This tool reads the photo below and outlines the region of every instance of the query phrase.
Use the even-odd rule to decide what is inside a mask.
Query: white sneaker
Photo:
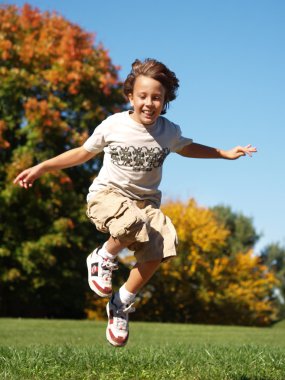
[[[98,295],[102,297],[110,297],[112,293],[112,272],[118,269],[118,265],[117,261],[114,261],[107,258],[104,258],[98,254],[99,247],[97,248],[87,257],[88,281],[90,288]]]
[[[108,325],[106,331],[106,337],[110,344],[114,346],[121,347],[127,343],[129,335],[129,329],[128,325],[129,321],[129,318],[128,314],[135,311],[135,308],[133,307],[134,303],[127,305],[123,305],[119,307],[116,306],[113,301],[114,299],[114,294],[109,302],[106,307],[108,318]]]

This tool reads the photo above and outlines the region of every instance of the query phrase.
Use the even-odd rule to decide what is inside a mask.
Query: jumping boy
[[[113,346],[125,346],[129,335],[128,320],[129,313],[134,311],[133,304],[137,293],[150,279],[158,268],[161,262],[176,255],[176,234],[175,229],[169,218],[164,215],[160,209],[161,193],[158,189],[161,179],[163,162],[169,153],[175,152],[185,157],[196,158],[220,158],[233,160],[246,155],[250,156],[257,150],[250,145],[235,147],[229,150],[223,150],[202,145],[182,136],[180,127],[160,115],[165,114],[170,102],[176,98],[176,92],[179,86],[179,82],[175,74],[162,63],[150,58],[142,62],[136,59],[124,84],[124,91],[134,110],[117,113],[109,117],[96,127],[93,133],[81,147],[75,148],[23,171],[15,178],[14,183],[28,189],[38,177],[49,171],[62,169],[82,164],[91,159],[100,152],[104,151],[104,159],[102,168],[90,187],[87,199],[87,214],[98,230],[110,234],[109,238],[102,247],[97,248],[87,257],[88,279],[90,288],[100,297],[111,297],[107,304],[108,324],[106,332],[107,339]],[[120,251],[127,247],[134,252],[136,263],[132,269],[126,282],[116,293],[112,294],[112,272],[118,268],[117,256]]]

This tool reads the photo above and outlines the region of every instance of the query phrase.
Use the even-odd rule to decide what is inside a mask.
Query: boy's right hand
[[[22,187],[26,189],[32,187],[34,181],[41,176],[44,172],[43,168],[42,168],[41,164],[40,164],[27,169],[26,169],[19,174],[12,183],[17,184]]]

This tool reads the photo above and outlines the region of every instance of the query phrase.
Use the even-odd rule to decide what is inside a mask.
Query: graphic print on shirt
[[[124,147],[119,145],[117,146],[110,146],[111,162],[118,166],[132,167],[134,171],[150,171],[154,168],[161,167],[165,159],[170,152],[170,148],[158,148],[160,147],[147,148],[146,146],[138,147],[130,146]]]

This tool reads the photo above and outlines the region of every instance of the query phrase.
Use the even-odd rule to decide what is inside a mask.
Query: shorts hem
[[[159,257],[136,257],[135,253],[134,255],[137,263],[143,263],[147,262],[160,260],[161,262],[165,262],[178,256],[176,255],[178,254],[165,255],[167,256]]]

